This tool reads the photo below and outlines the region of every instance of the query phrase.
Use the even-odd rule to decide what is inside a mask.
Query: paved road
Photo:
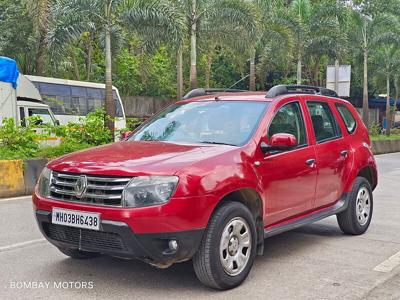
[[[255,265],[246,282],[235,290],[219,292],[205,288],[198,282],[189,262],[175,265],[165,270],[159,270],[140,262],[104,257],[83,261],[76,261],[65,257],[55,248],[42,239],[33,218],[31,203],[29,197],[10,200],[0,200],[0,299],[39,299],[43,298],[70,299],[76,298],[117,299],[127,298],[138,299],[210,299],[298,299],[400,299],[400,207],[400,153],[378,156],[377,159],[380,171],[380,184],[374,193],[375,199],[375,210],[370,229],[365,235],[357,237],[344,236],[338,228],[335,217],[265,240],[265,254],[257,259]]]

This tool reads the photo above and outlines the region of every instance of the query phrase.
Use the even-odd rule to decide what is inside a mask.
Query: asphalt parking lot
[[[108,257],[100,257],[92,260],[78,261],[66,257],[43,239],[35,223],[30,197],[11,199],[0,199],[0,299],[41,299],[45,298],[66,299],[80,298],[113,299],[129,298],[136,299],[255,299],[400,299],[400,153],[376,156],[379,168],[379,184],[374,193],[374,214],[370,229],[365,235],[355,237],[343,235],[337,226],[336,219],[332,217],[314,224],[265,240],[265,254],[257,258],[254,267],[247,280],[239,287],[233,290],[222,292],[211,290],[201,285],[196,278],[190,262],[178,264],[164,270],[160,270],[138,261],[131,261]]]

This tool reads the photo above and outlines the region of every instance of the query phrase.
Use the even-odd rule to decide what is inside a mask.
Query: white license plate
[[[55,224],[64,225],[81,228],[96,230],[100,230],[100,214],[96,213],[91,213],[79,211],[56,208],[53,208],[52,213],[52,223]]]

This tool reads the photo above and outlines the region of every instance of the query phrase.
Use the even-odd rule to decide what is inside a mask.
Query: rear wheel
[[[100,253],[94,252],[82,251],[77,249],[59,248],[58,248],[62,253],[72,258],[77,259],[87,259],[94,258],[100,255]]]
[[[361,177],[357,177],[353,185],[352,191],[350,193],[348,206],[346,210],[338,214],[337,213],[337,218],[339,226],[344,233],[354,235],[359,235],[364,233],[368,228],[371,221],[373,210],[373,197],[372,190],[369,183],[365,178]]]
[[[194,270],[199,280],[207,286],[217,289],[223,290],[233,288],[239,285],[245,280],[249,273],[253,264],[256,253],[256,229],[254,219],[251,213],[245,205],[237,202],[227,202],[217,209],[212,217],[206,230],[201,244],[193,259]]]

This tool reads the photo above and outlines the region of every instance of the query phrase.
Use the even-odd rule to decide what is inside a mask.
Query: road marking
[[[373,270],[379,272],[384,272],[386,273],[391,271],[397,267],[400,266],[400,251],[395,254],[375,267]]]
[[[10,245],[0,247],[0,253],[3,252],[12,250],[24,247],[30,245],[40,243],[46,241],[45,237],[40,239],[32,240],[24,242],[12,244]]]
[[[27,200],[32,199],[32,196],[28,195],[29,196],[25,196],[10,198],[5,198],[1,199],[0,197],[0,203],[3,203],[20,200],[25,200],[23,199]]]

